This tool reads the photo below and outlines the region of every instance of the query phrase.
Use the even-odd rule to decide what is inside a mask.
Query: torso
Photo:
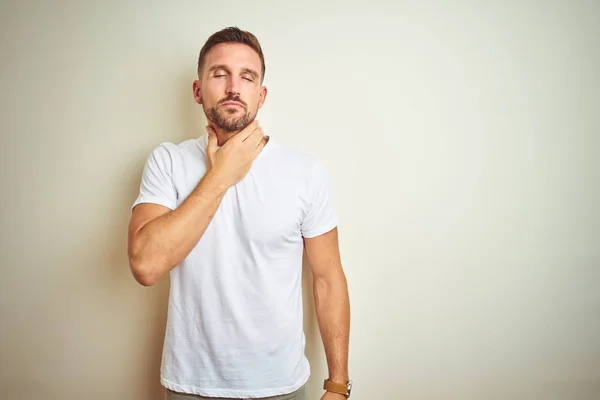
[[[302,303],[301,288],[303,243],[302,222],[307,212],[309,179],[314,163],[312,158],[293,151],[271,139],[244,179],[228,189],[214,217],[200,241],[181,264],[171,271],[171,287],[168,322],[162,369],[163,384],[173,390],[218,397],[267,397],[290,392],[302,386],[308,378],[309,366],[304,354],[304,335],[302,327]],[[173,181],[179,206],[191,192],[206,172],[205,150],[207,141],[206,136],[169,147],[173,163]]]

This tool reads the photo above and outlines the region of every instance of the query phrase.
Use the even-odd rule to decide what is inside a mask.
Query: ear
[[[261,91],[259,97],[259,101],[258,108],[261,108],[263,105],[265,101],[267,96],[268,90],[266,86],[262,86]]]
[[[201,84],[200,80],[194,80],[193,85],[193,95],[195,100],[197,104],[202,104],[203,102],[201,90]]]

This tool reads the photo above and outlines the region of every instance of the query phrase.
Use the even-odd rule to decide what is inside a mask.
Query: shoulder
[[[201,145],[202,138],[195,138],[176,143],[177,142],[165,141],[155,146],[152,150],[149,156],[152,159],[161,164],[167,164],[171,165],[178,162],[185,161],[185,159],[190,157],[197,158],[199,154],[204,154],[204,149]]]
[[[174,155],[180,155],[184,156],[188,153],[193,153],[204,152],[205,148],[201,146],[204,139],[205,142],[205,136],[198,138],[188,139],[178,143],[169,141],[160,143],[155,149],[155,151],[164,152]]]
[[[271,139],[268,146],[273,146],[269,151],[269,157],[281,167],[291,172],[292,171],[302,175],[308,179],[317,170],[321,170],[322,168],[321,164],[315,156],[306,152],[299,150],[279,141]]]

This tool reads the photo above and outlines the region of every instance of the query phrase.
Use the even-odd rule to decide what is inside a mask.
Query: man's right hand
[[[216,133],[211,127],[207,127],[208,137],[207,153],[208,163],[208,172],[227,188],[241,181],[247,174],[253,162],[260,153],[270,138],[264,136],[262,129],[256,120],[230,139],[222,146],[218,146],[218,142]]]

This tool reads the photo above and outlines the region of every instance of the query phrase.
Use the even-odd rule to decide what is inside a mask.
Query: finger
[[[263,136],[261,139],[261,140],[256,148],[255,153],[255,155],[258,155],[264,148],[268,142],[270,138],[269,136]]]
[[[252,147],[256,147],[260,141],[263,136],[264,138],[264,133],[258,122],[256,120],[252,122],[256,122],[255,126],[250,133],[244,136],[246,136],[243,142],[251,146]]]
[[[265,136],[263,131],[262,128],[258,127],[248,138],[246,141],[250,147],[255,147],[259,145],[261,141]]]
[[[254,121],[241,131],[237,136],[240,137],[241,141],[244,142],[254,133],[257,128],[259,128],[259,123],[256,119]]]

